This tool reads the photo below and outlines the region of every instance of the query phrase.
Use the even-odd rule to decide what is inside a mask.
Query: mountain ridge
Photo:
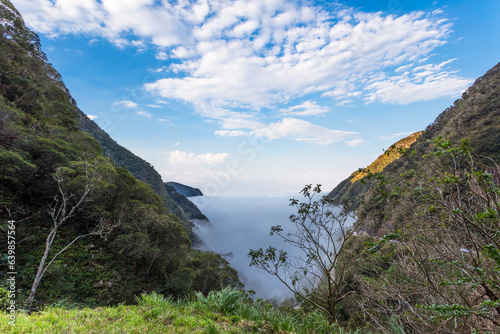
[[[370,180],[366,180],[367,173],[379,173],[388,165],[395,160],[401,157],[400,149],[408,149],[421,135],[424,131],[419,131],[399,140],[390,147],[372,163],[365,168],[354,172],[346,179],[340,183],[328,194],[336,205],[340,205],[348,198],[358,196],[367,191],[371,184]]]
[[[200,243],[199,237],[193,232],[194,224],[191,219],[207,219],[195,205],[174,189],[167,189],[160,175],[151,164],[133,153],[126,148],[120,145],[113,139],[82,111],[78,107],[77,110],[80,116],[79,125],[80,129],[92,135],[101,145],[103,149],[103,154],[109,158],[117,164],[129,170],[134,177],[150,185],[155,192],[164,198],[167,204],[175,215],[180,219],[182,224],[189,230],[191,240],[196,243]],[[68,96],[72,102],[76,107],[76,103],[67,89]]]
[[[165,184],[172,187],[179,193],[187,197],[203,196],[203,194],[200,189],[191,187],[177,182],[171,181],[167,182],[165,182]]]
[[[412,155],[421,156],[430,152],[433,148],[432,142],[438,138],[444,138],[458,144],[463,140],[467,140],[476,154],[490,158],[490,164],[500,163],[500,62],[475,81],[454,104],[439,114],[436,118],[407,149],[407,153],[386,165],[379,173],[395,177],[416,167]],[[364,199],[364,204],[358,212],[358,218],[362,221],[366,221],[365,228],[370,234],[380,236],[391,231],[386,229],[381,229],[383,218],[385,226],[390,226],[390,212],[386,216],[370,215],[370,211],[381,204],[375,204],[377,195],[372,186],[374,182],[369,180],[364,184],[355,181],[350,187],[351,177],[343,181],[333,189],[330,195],[334,197],[336,204],[341,204],[342,200],[350,197],[359,196]]]

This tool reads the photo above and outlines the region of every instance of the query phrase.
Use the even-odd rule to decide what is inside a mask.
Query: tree
[[[371,249],[379,248],[389,240],[395,250],[388,270],[380,271],[378,279],[360,278],[363,298],[360,305],[371,318],[383,327],[384,319],[397,318],[402,325],[414,332],[471,332],[475,330],[496,332],[500,326],[500,168],[488,158],[476,156],[466,141],[457,146],[442,138],[435,140],[436,150],[421,157],[414,156],[417,167],[404,173],[387,188],[385,194],[378,194],[386,199],[385,213],[392,232],[381,239]],[[402,218],[389,220],[389,215]]]
[[[324,196],[319,200],[314,199],[321,191],[320,184],[312,189],[312,185],[306,185],[301,192],[306,200],[302,202],[292,199],[290,205],[297,208],[297,214],[289,216],[294,228],[291,232],[287,232],[279,225],[271,227],[271,235],[276,235],[302,252],[302,257],[289,257],[287,252],[271,247],[266,249],[250,250],[251,265],[264,270],[277,278],[302,301],[325,314],[331,323],[337,321],[336,307],[339,302],[355,291],[348,290],[344,278],[345,266],[350,257],[346,256],[340,261],[345,243],[353,236],[358,225],[354,222],[354,215],[350,208],[349,201],[343,208],[333,207],[331,197]]]
[[[43,254],[28,298],[27,309],[30,310],[32,306],[37,288],[44,274],[57,257],[78,240],[85,237],[93,235],[98,235],[105,238],[117,224],[104,217],[100,217],[97,224],[91,229],[87,233],[78,235],[47,262],[48,258],[53,246],[54,241],[59,230],[69,219],[74,217],[84,204],[93,200],[100,189],[108,187],[105,180],[107,171],[106,164],[102,158],[96,158],[90,163],[86,161],[71,163],[73,168],[63,167],[57,168],[53,178],[57,184],[58,193],[54,197],[53,202],[49,207],[48,213],[52,222],[52,226],[47,236],[45,244],[45,249]]]

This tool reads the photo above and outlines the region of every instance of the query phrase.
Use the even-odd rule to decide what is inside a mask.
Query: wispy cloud
[[[248,136],[263,137],[269,139],[278,139],[286,137],[292,138],[298,141],[302,141],[320,145],[325,145],[345,140],[354,136],[360,135],[359,133],[328,129],[311,123],[306,121],[292,118],[286,118],[282,120],[268,125],[256,121],[240,120],[236,123],[234,119],[229,119],[223,126],[232,130],[224,130],[216,131],[215,134],[228,137],[241,136]]]
[[[399,75],[384,75],[381,77],[374,78],[372,83],[367,86],[369,92],[366,98],[367,101],[372,102],[378,101],[386,103],[409,104],[414,102],[432,100],[440,97],[447,96],[451,97],[459,95],[466,87],[472,83],[471,79],[462,78],[456,74],[456,72],[444,70],[449,61],[438,64],[432,64],[411,68],[411,66],[403,73]]]
[[[116,107],[134,108],[135,108],[139,105],[138,104],[132,101],[126,100],[118,102],[117,102],[113,105]]]
[[[368,143],[368,141],[359,139],[354,139],[356,140],[346,141],[346,145],[353,147],[361,146],[367,143]]]
[[[176,150],[169,153],[169,163],[172,165],[186,164],[188,165],[209,164],[207,165],[221,163],[225,162],[229,155],[228,153],[209,153],[197,155],[198,154],[185,152],[185,151]]]
[[[318,115],[323,114],[329,112],[328,107],[320,106],[314,101],[309,100],[302,103],[303,104],[293,106],[288,108],[278,110],[284,115],[303,116],[307,116]]]
[[[144,111],[137,111],[136,114],[144,117],[152,117],[152,114],[149,113]]]
[[[87,115],[88,118],[92,120],[96,119],[99,117],[95,115],[89,115],[91,114]]]

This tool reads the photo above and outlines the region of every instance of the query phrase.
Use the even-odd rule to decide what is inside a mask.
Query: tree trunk
[[[45,264],[49,253],[52,246],[53,241],[57,232],[57,228],[53,228],[49,234],[46,241],[46,246],[44,254],[41,260],[32,286],[30,294],[28,298],[27,307],[28,312],[30,312],[34,299],[37,288],[40,282],[43,275]]]

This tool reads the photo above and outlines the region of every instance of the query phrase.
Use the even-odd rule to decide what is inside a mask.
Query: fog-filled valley
[[[196,230],[208,249],[220,253],[232,253],[230,260],[231,266],[240,272],[240,278],[247,289],[255,291],[256,297],[266,299],[276,298],[280,300],[284,297],[291,296],[291,294],[278,279],[257,268],[249,266],[251,260],[247,257],[249,249],[266,248],[271,245],[288,251],[292,254],[300,255],[297,250],[284,243],[279,237],[268,235],[272,225],[281,225],[286,228],[292,226],[289,220],[290,214],[295,213],[293,208],[289,206],[291,197],[298,198],[298,195],[291,194],[287,195],[273,195],[209,196],[194,197],[190,198],[204,213],[211,222],[198,221]]]
[[[257,268],[249,266],[250,260],[247,256],[250,249],[265,248],[271,245],[288,251],[292,254],[299,255],[295,249],[276,236],[270,236],[270,228],[274,225],[281,225],[286,229],[292,227],[289,218],[290,214],[296,213],[293,207],[288,206],[291,198],[299,198],[299,194],[279,195],[249,195],[233,196],[229,195],[192,197],[190,198],[203,212],[209,218],[210,222],[200,221],[196,223],[198,233],[208,249],[220,253],[232,253],[229,263],[240,273],[240,278],[245,284],[245,288],[256,292],[256,297],[266,299],[276,298],[280,299],[292,295],[278,279]]]
[[[222,254],[230,253],[229,259],[230,265],[238,271],[241,280],[245,285],[245,289],[255,291],[255,297],[280,302],[285,298],[294,296],[277,278],[260,269],[249,266],[250,260],[248,256],[249,249],[266,248],[270,246],[286,251],[289,257],[305,257],[303,250],[286,243],[277,235],[271,236],[270,231],[272,226],[281,225],[285,232],[295,231],[295,225],[289,220],[290,214],[297,214],[297,208],[290,206],[290,199],[303,200],[302,194],[294,194],[256,195],[226,195],[190,197],[193,202],[201,209],[210,221],[196,221],[196,232],[204,243],[204,248]]]

